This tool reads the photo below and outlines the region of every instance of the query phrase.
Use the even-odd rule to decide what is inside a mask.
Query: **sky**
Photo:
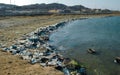
[[[65,4],[70,6],[75,5],[81,5],[91,8],[96,8],[109,9],[116,10],[120,10],[120,0],[0,0],[0,4],[1,3],[11,4],[9,3],[21,6],[24,5],[33,4],[40,3],[38,4],[44,3],[48,3],[46,4],[51,3],[60,3]]]

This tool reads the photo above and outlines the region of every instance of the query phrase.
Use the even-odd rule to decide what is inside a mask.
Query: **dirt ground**
[[[50,16],[27,16],[5,17],[0,17],[0,44],[8,46],[12,45],[15,41],[16,40],[21,37],[21,36],[33,31],[39,27],[42,27],[50,25],[57,23],[61,21],[64,21],[69,19],[78,18],[97,17],[105,16],[107,15],[52,15]],[[63,75],[63,73],[57,70],[56,70],[52,67],[43,67],[39,65],[41,64],[38,64],[32,65],[28,63],[28,61],[20,59],[20,57],[19,56],[11,55],[11,54],[6,52],[2,52],[1,48],[0,50],[0,75]],[[108,14],[107,16],[109,16]]]

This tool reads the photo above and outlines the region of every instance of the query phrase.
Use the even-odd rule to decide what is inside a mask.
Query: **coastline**
[[[82,71],[84,71],[83,74],[86,74],[86,72],[85,68],[80,66],[80,64],[74,60],[70,58],[66,58],[57,52],[57,48],[56,48],[53,46],[49,44],[48,43],[50,34],[54,33],[55,31],[64,26],[65,26],[65,24],[75,20],[82,20],[87,18],[80,18],[78,19],[74,19],[68,20],[58,23],[57,24],[44,27],[37,28],[36,30],[32,32],[27,34],[19,39],[16,43],[11,46],[7,48],[8,47],[3,47],[3,51],[6,52],[8,52],[12,54],[13,55],[21,56],[20,57],[21,59],[26,60],[31,64],[35,64],[38,63],[42,66],[45,67],[52,66],[52,67],[57,69],[58,70],[62,71],[65,75],[69,75],[74,72],[76,73],[74,74],[81,74]],[[41,48],[44,48],[43,52],[42,50],[41,52]],[[74,67],[70,67],[70,65],[73,65]],[[74,66],[74,63],[78,63],[77,64],[77,65],[75,64]],[[71,63],[72,61],[73,63]],[[72,70],[70,69],[72,68]],[[82,70],[83,69],[85,70]]]

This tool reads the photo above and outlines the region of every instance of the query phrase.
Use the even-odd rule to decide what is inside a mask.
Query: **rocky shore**
[[[40,65],[44,66],[42,67],[48,66],[52,66],[56,68],[56,69],[61,71],[64,72],[65,75],[86,75],[86,70],[83,66],[82,68],[79,63],[74,60],[71,60],[73,59],[63,57],[62,55],[58,53],[56,48],[55,47],[48,44],[50,34],[54,32],[59,28],[63,27],[66,23],[71,22],[69,21],[65,21],[63,22],[57,23],[57,24],[45,27],[43,27],[39,28],[34,31],[23,36],[19,39],[16,42],[16,43],[11,46],[7,48],[2,46],[3,50],[3,51],[12,53],[13,55],[17,55],[21,57],[21,59],[26,60],[30,63],[33,64],[40,63]],[[76,20],[74,19],[70,20],[72,21]]]

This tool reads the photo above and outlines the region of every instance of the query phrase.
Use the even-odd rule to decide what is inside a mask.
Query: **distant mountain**
[[[64,9],[76,10],[76,11],[82,9],[89,9],[81,5],[69,6],[62,4],[57,3],[53,3],[51,4],[34,4],[32,5],[20,6],[24,9],[36,9],[47,10],[51,10],[55,9],[58,10],[56,9],[66,10]]]
[[[81,5],[69,6],[62,4],[56,3],[52,3],[50,4],[36,4],[21,6],[6,4],[0,4],[0,14],[1,16],[8,15],[32,15],[47,14],[57,13],[60,14],[92,14],[99,13],[103,13],[104,10],[104,13],[110,13],[113,11],[106,9],[107,10],[95,9],[91,9]]]
[[[69,6],[70,9],[76,11],[84,9],[87,9],[85,10],[90,9],[81,5],[76,5],[74,6]]]
[[[66,9],[67,7],[67,6],[63,4],[53,3],[51,4],[35,4],[23,6],[20,7],[23,9],[29,9],[27,10],[35,9],[46,10],[59,9]]]
[[[12,9],[14,7],[18,7],[15,5],[13,5],[0,3],[0,9]]]

